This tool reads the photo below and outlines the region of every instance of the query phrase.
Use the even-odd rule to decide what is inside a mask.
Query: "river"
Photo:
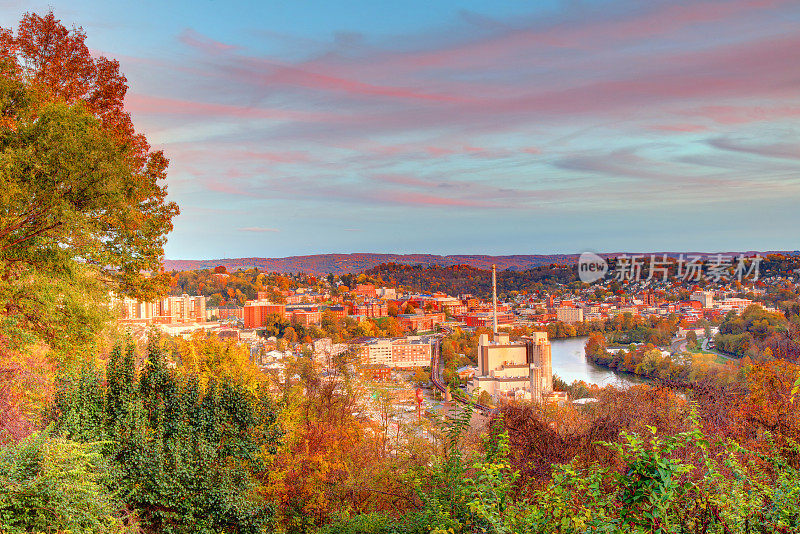
[[[572,338],[551,340],[553,373],[569,384],[577,380],[582,380],[586,382],[605,386],[609,385],[626,386],[637,383],[645,383],[644,379],[628,374],[623,374],[591,363],[586,359],[584,349],[587,337]]]

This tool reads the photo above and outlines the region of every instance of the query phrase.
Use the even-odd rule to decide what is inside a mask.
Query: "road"
[[[685,337],[672,341],[670,350],[672,354],[674,354],[688,350],[687,349],[687,341]],[[711,353],[726,359],[731,359],[731,356],[720,352],[713,349],[709,349],[708,346],[709,338],[701,338],[701,350]]]
[[[679,338],[673,341],[671,345],[671,353],[674,354],[688,350],[687,349],[687,341],[685,337]]]
[[[431,365],[431,380],[435,388],[439,390],[444,395],[446,391],[446,387],[441,377],[440,361],[441,345],[442,335],[436,337],[436,342],[432,350]],[[496,410],[488,406],[478,403],[474,403],[474,409],[480,413],[491,416],[496,413]],[[466,404],[466,399],[460,396],[450,395],[454,401]]]

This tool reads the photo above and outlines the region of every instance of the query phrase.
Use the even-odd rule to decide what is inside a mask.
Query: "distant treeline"
[[[382,279],[410,289],[422,293],[442,292],[450,295],[469,294],[484,298],[491,296],[491,271],[479,269],[466,265],[439,266],[405,265],[393,263],[385,263],[369,269],[364,273],[368,276]],[[566,264],[552,264],[521,271],[510,270],[497,272],[497,290],[500,295],[508,294],[514,291],[526,291],[530,292],[561,284],[566,284],[577,281],[577,274],[574,266]]]

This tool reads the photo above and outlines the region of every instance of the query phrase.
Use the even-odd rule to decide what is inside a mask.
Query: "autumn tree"
[[[292,343],[297,342],[298,338],[295,328],[290,326],[285,329],[283,337],[287,342]]]
[[[68,30],[50,13],[43,17],[26,13],[16,31],[0,29],[0,214],[0,311],[4,319],[36,332],[48,342],[57,340],[59,319],[86,313],[107,290],[148,299],[160,293],[167,278],[153,275],[159,267],[166,235],[172,228],[172,219],[179,211],[175,204],[167,201],[164,180],[168,163],[162,152],[152,150],[143,136],[136,133],[124,105],[127,82],[116,61],[92,57],[85,43],[86,36],[81,29]],[[72,326],[100,322],[87,316],[85,321],[74,321]],[[87,296],[91,302],[80,303],[80,295]]]
[[[694,346],[692,347],[697,346],[698,342],[698,338],[696,332],[693,330],[691,330],[687,332],[686,336],[686,340],[689,345]]]

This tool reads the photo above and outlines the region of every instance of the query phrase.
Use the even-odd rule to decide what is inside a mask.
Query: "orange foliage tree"
[[[42,248],[52,241],[102,269],[104,277],[118,292],[152,298],[165,287],[166,276],[145,276],[145,272],[155,273],[159,267],[166,235],[172,228],[172,219],[178,212],[177,204],[166,201],[166,187],[158,183],[165,178],[168,161],[161,151],[151,149],[144,136],[135,132],[129,113],[123,109],[128,80],[119,72],[119,62],[102,57],[94,58],[85,43],[86,35],[80,28],[69,31],[51,12],[46,15],[26,14],[15,30],[0,29],[0,66],[4,80],[4,149],[25,149],[23,135],[38,140],[26,166],[22,160],[9,170],[4,188],[11,193],[3,198],[4,222],[0,228],[0,252],[17,262],[40,267],[46,254],[39,254],[24,247]],[[54,157],[51,152],[59,152],[58,166],[49,165]],[[91,161],[91,154],[102,154],[102,161]],[[87,113],[99,123],[86,119]],[[62,144],[52,147],[44,142]]]

